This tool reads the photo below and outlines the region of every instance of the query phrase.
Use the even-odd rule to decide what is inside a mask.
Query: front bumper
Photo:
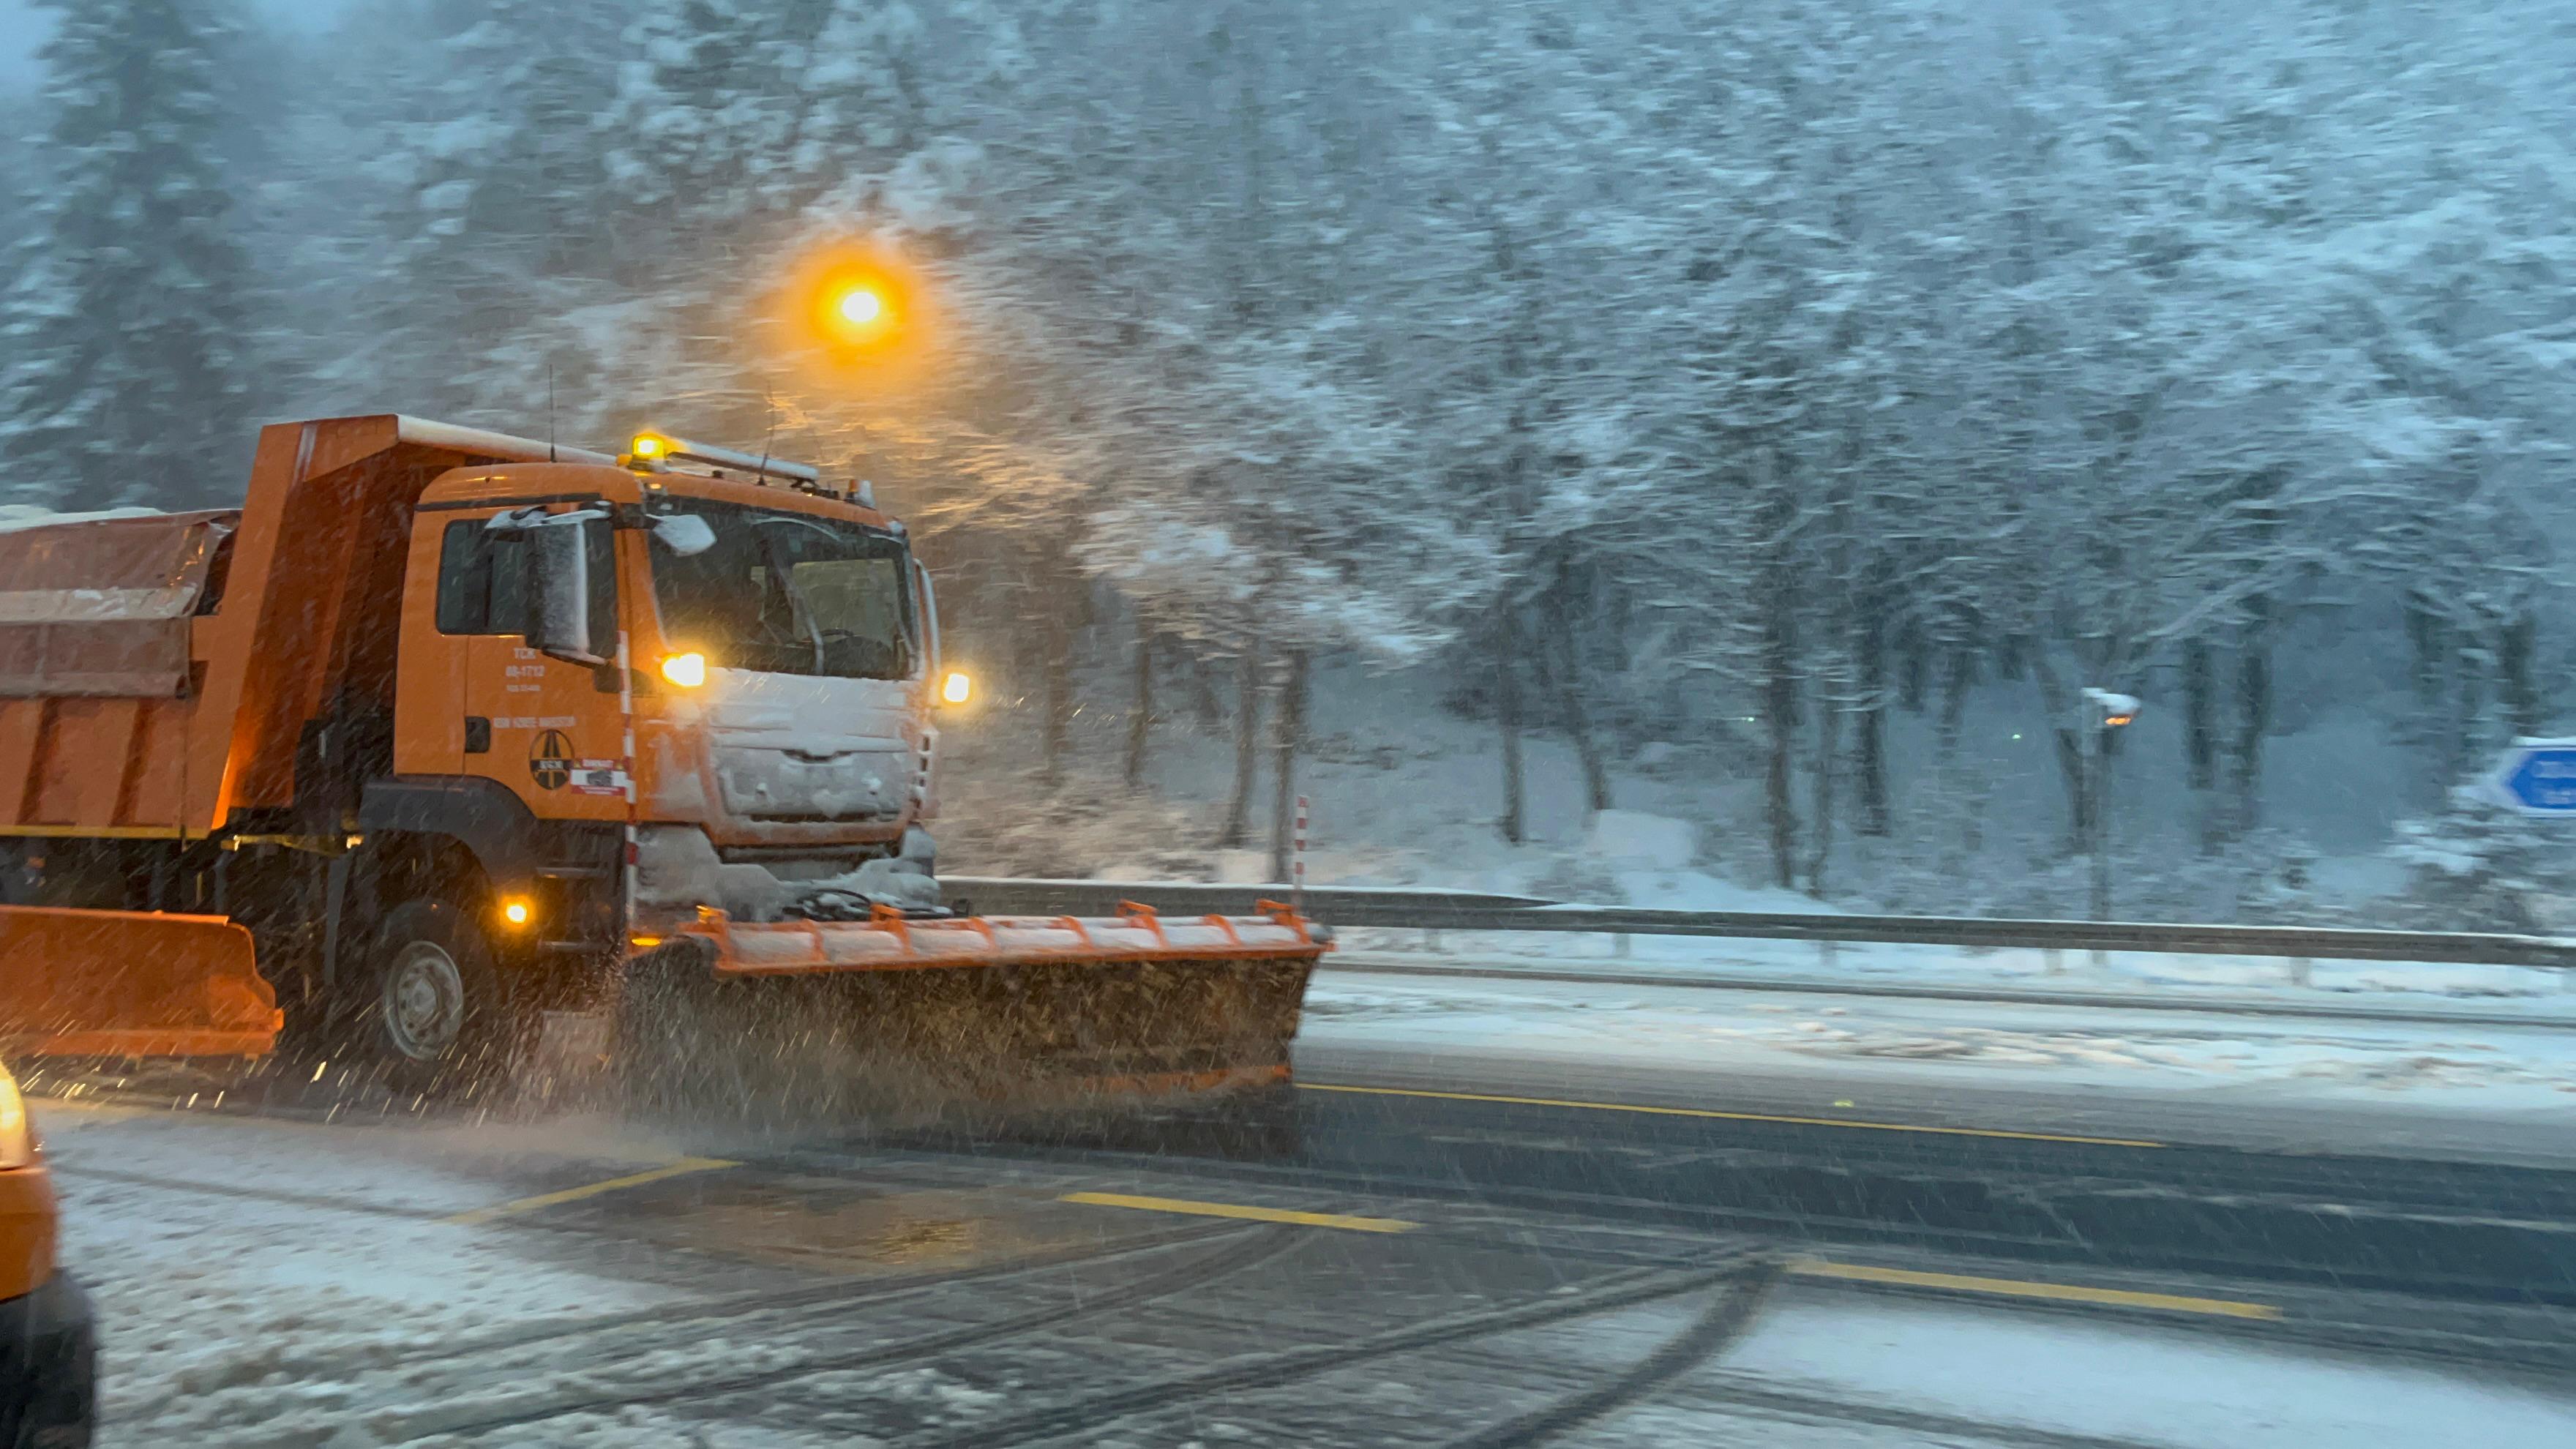
[[[94,1315],[87,1295],[68,1275],[57,1272],[40,1287],[19,1297],[0,1302],[0,1444],[15,1449],[86,1449],[91,1444],[97,1405]]]

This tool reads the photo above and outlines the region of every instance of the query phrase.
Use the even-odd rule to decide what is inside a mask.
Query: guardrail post
[[[1433,954],[1445,954],[1440,930],[1435,927],[1426,929],[1424,933],[1424,943],[1426,951]]]
[[[2044,973],[2050,975],[2063,974],[2063,952],[2056,948],[2044,948],[2042,952]]]
[[[1618,958],[1628,958],[1631,953],[1631,937],[1625,933],[1619,933],[1613,935],[1613,955]]]
[[[1819,963],[1821,968],[1829,970],[1835,968],[1837,956],[1837,942],[1828,938],[1821,938],[1817,943],[1819,950]]]
[[[2307,987],[2311,985],[2313,964],[2311,958],[2303,957],[2292,957],[2288,964],[2289,984],[2298,987]]]

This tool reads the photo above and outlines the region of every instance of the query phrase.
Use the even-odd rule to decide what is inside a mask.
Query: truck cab
[[[903,526],[855,497],[803,479],[763,481],[761,465],[689,464],[722,451],[646,435],[654,452],[611,466],[552,463],[450,471],[424,490],[410,539],[389,779],[368,786],[360,817],[486,839],[493,859],[514,855],[510,838],[550,835],[565,864],[602,854],[578,841],[632,843],[637,877],[629,935],[652,936],[669,912],[713,903],[752,919],[774,914],[807,883],[848,877],[873,861],[906,860],[921,870],[871,872],[881,892],[910,892],[923,905],[931,854],[923,824],[934,811],[936,621],[928,575],[911,556]],[[568,887],[598,877],[534,867],[500,884],[525,887],[526,928],[594,941],[603,928],[580,909],[611,894]]]

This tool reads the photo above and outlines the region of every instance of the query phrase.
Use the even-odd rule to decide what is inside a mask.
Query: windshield
[[[717,666],[770,673],[882,679],[908,678],[914,670],[913,617],[907,551],[902,541],[881,532],[825,518],[725,504],[690,502],[676,510],[701,519],[713,535],[712,545],[686,556],[664,546],[653,549],[654,594],[666,642],[702,652]]]

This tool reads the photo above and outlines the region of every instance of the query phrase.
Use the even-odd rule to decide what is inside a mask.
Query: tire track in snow
[[[1084,1316],[1136,1307],[1258,1265],[1305,1240],[1300,1229],[1268,1228],[1228,1231],[1229,1245],[1127,1286],[982,1323],[752,1371],[682,1379],[643,1389],[580,1388],[368,1416],[368,1428],[392,1442],[437,1435],[466,1437],[526,1426],[555,1418],[738,1394],[821,1374],[885,1368],[1021,1336]]]
[[[986,1421],[894,1441],[897,1449],[980,1449],[986,1445],[1033,1443],[1096,1431],[1114,1421],[1170,1408],[1213,1395],[1280,1386],[1374,1359],[1601,1314],[1733,1282],[1750,1270],[1741,1258],[1718,1267],[1669,1272],[1614,1273],[1584,1293],[1468,1311],[1415,1322],[1346,1340],[1234,1357],[1215,1364]]]
[[[1682,1331],[1630,1369],[1607,1382],[1515,1418],[1451,1441],[1445,1449],[1530,1449],[1618,1411],[1718,1353],[1739,1338],[1751,1324],[1784,1270],[1778,1260],[1762,1259],[1750,1264],[1739,1276],[1719,1286],[1711,1304]]]

